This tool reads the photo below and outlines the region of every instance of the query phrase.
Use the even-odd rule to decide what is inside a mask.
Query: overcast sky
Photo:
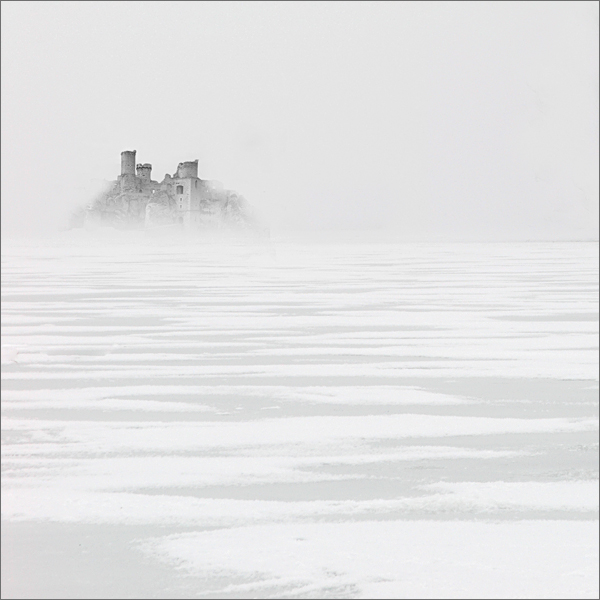
[[[383,229],[397,232],[409,239],[598,239],[598,2],[414,2],[280,2],[26,2],[2,2],[2,232],[49,231],[65,224],[70,208],[85,202],[92,180],[113,180],[120,172],[120,151],[136,148],[138,161],[153,163],[153,180],[174,172],[179,161],[198,159],[200,178],[217,180],[247,197],[274,229]]]

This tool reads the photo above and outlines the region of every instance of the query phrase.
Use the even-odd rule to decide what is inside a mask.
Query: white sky
[[[386,229],[411,239],[598,239],[598,2],[418,2],[414,3],[310,2],[26,2],[2,2],[2,232],[49,231],[65,224],[70,208],[85,202],[91,180],[117,178],[122,149],[138,149],[137,161],[153,163],[153,178],[160,180],[182,160],[199,159],[200,178],[217,180],[244,195],[274,229]]]

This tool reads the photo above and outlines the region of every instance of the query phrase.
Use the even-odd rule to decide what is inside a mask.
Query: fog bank
[[[244,195],[275,231],[381,230],[404,239],[455,240],[598,239],[598,6],[596,2],[498,3],[213,3],[11,2],[2,4],[2,234],[51,232],[66,225],[70,211],[88,199],[98,181],[116,179],[121,150],[136,148],[140,162],[150,162],[158,180],[182,161],[199,158],[199,177],[218,181]]]

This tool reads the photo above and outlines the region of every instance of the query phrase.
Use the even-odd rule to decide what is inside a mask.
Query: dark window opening
[[[176,189],[176,193],[179,194],[183,194],[183,187],[182,185],[178,185]]]

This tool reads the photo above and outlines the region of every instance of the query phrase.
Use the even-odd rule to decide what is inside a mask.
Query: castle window
[[[179,194],[183,194],[183,187],[182,185],[178,185],[176,189],[176,193]]]

